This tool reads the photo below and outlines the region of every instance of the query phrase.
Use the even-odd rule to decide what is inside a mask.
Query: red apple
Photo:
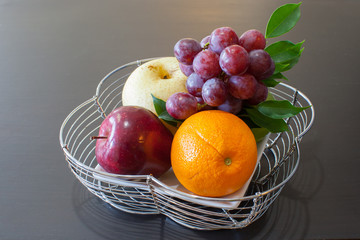
[[[170,168],[171,163],[170,154],[173,135],[163,124],[155,114],[145,108],[132,106],[123,106],[114,110],[105,118],[100,127],[97,139],[95,152],[97,161],[102,168],[106,171],[112,173],[128,175],[146,175],[151,174],[156,177],[160,176]]]

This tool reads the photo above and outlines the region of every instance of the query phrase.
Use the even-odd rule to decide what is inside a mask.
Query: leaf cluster
[[[282,40],[274,43],[265,48],[265,51],[270,55],[273,60],[275,64],[275,71],[273,75],[267,79],[263,80],[264,84],[269,87],[275,87],[279,82],[279,80],[289,80],[284,76],[283,72],[287,71],[294,67],[298,62],[304,49],[302,46],[305,41],[302,41],[298,43],[294,43],[290,41],[286,41]],[[265,37],[268,39],[280,36],[288,32],[295,26],[298,21],[300,17],[300,10],[301,2],[297,4],[286,4],[280,7],[274,11],[269,20],[267,25]]]
[[[261,103],[256,106],[246,106],[240,115],[240,117],[244,119],[253,131],[256,138],[260,139],[269,132],[274,132],[272,133],[287,131],[288,129],[286,119],[296,115],[308,107],[294,107],[289,101],[285,100],[278,101],[269,97],[266,101]],[[262,81],[268,87],[275,87],[280,81],[278,80],[288,80],[288,78],[282,73],[294,67],[298,62],[304,49],[303,47],[304,41],[298,43],[294,43],[290,41],[282,40],[274,43],[265,48],[265,50],[271,57],[275,64],[275,70],[272,76]],[[273,12],[267,24],[265,36],[266,39],[277,37],[289,32],[296,24],[300,18],[301,13],[300,10],[301,2],[299,3],[293,3],[282,5]]]
[[[274,133],[286,131],[289,129],[285,120],[296,115],[302,111],[310,107],[311,106],[301,107],[297,107],[293,105],[287,100],[267,100],[257,105],[245,107],[243,112],[238,116],[245,120],[251,129],[258,128],[264,128],[267,130],[266,134],[270,132]]]

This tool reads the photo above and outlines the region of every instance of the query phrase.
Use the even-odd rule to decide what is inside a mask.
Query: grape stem
[[[226,73],[223,71],[222,71],[219,76],[219,78],[223,80],[225,82],[227,82],[226,79],[227,81],[226,77]]]
[[[198,110],[200,110],[209,105],[205,103],[203,104],[198,103],[197,106],[198,106]]]

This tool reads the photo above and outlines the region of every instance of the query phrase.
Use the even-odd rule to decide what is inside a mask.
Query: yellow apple
[[[125,83],[122,94],[122,102],[124,106],[141,106],[151,111],[156,114],[151,93],[156,97],[165,101],[173,94],[177,92],[187,92],[186,85],[187,76],[182,73],[179,67],[179,63],[175,57],[165,57],[152,60],[140,66],[133,71]],[[177,129],[169,125],[165,124],[174,134]]]

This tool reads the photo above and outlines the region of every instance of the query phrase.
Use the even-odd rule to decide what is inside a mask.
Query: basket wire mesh
[[[312,106],[297,115],[286,120],[289,131],[277,134],[270,134],[267,144],[244,197],[237,199],[220,199],[226,202],[240,202],[236,208],[229,209],[218,207],[212,207],[190,200],[186,194],[178,191],[167,186],[159,180],[150,175],[120,175],[103,172],[96,168],[97,164],[95,153],[95,141],[90,140],[91,136],[97,136],[100,125],[107,114],[121,105],[121,94],[124,83],[133,70],[142,64],[153,59],[145,59],[132,62],[115,69],[103,78],[98,85],[95,96],[76,107],[66,118],[60,129],[59,140],[70,169],[77,179],[92,193],[114,207],[126,212],[138,214],[162,214],[182,225],[190,228],[204,230],[231,229],[239,229],[247,226],[262,216],[278,196],[285,185],[294,174],[299,164],[300,154],[299,144],[303,137],[309,130],[314,120],[315,114],[314,109],[310,101],[303,93],[288,85],[281,83],[270,91],[277,100],[288,100],[298,107]],[[193,198],[217,203],[218,198],[199,197],[195,196]]]

